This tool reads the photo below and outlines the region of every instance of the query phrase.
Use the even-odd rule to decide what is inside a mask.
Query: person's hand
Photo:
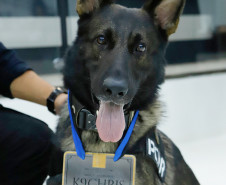
[[[64,93],[63,93],[59,95],[58,95],[54,102],[54,105],[57,116],[58,115],[61,113],[61,110],[66,102],[68,95]]]

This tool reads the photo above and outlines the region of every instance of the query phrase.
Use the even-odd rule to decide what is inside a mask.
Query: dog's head
[[[125,126],[123,111],[125,109],[129,110],[144,109],[155,99],[159,86],[164,80],[164,69],[165,63],[164,54],[169,34],[173,33],[176,29],[179,17],[182,11],[184,4],[184,0],[147,0],[141,9],[128,8],[115,4],[110,0],[77,0],[77,11],[80,17],[78,24],[78,36],[74,44],[70,49],[67,55],[64,73],[64,80],[66,87],[68,87],[76,98],[91,111],[100,110],[96,122],[100,137],[105,141],[118,141],[121,137]],[[109,132],[114,133],[109,137]]]

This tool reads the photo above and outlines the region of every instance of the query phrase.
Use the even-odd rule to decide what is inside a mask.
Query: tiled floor
[[[226,159],[225,161],[226,152],[226,73],[220,73],[218,74],[206,75],[193,77],[181,78],[166,80],[160,92],[160,99],[165,103],[166,117],[162,119],[159,128],[167,134],[177,145],[180,149],[185,159],[193,170],[202,185],[226,185],[226,180],[225,176],[226,168]],[[51,128],[55,129],[56,124],[58,117],[53,115],[47,111],[45,107],[19,100],[16,99],[12,100],[1,98],[0,103],[8,107],[12,107],[17,110],[24,112],[40,119],[48,123]],[[44,76],[44,78],[54,84],[59,84],[61,78],[58,74],[54,76]]]

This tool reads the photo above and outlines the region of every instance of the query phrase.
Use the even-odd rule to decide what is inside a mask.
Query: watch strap
[[[55,109],[54,103],[58,95],[63,94],[61,93],[66,93],[62,88],[58,87],[56,87],[52,92],[47,99],[47,106],[48,110],[54,114],[56,114]]]

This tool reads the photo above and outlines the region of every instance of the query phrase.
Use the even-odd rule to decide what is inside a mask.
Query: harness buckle
[[[78,115],[78,119],[77,123],[79,128],[81,129],[90,130],[95,130],[96,128],[96,116],[91,113],[91,112],[86,109],[81,109]]]

